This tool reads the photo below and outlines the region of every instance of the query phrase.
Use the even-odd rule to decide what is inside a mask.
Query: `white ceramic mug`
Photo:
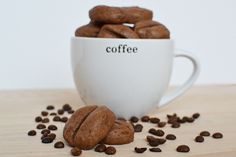
[[[174,54],[174,41],[170,39],[119,39],[97,38],[73,37],[71,40],[71,55],[74,80],[81,98],[85,104],[99,104],[108,106],[111,110],[115,112],[118,117],[128,118],[132,116],[140,116],[146,114],[155,107],[164,105],[169,103],[188,90],[192,86],[199,74],[199,63],[192,55],[184,53],[178,54]],[[190,59],[193,64],[193,72],[189,79],[180,87],[179,87],[167,96],[163,96],[168,87],[172,71],[173,59],[176,57],[184,57]]]

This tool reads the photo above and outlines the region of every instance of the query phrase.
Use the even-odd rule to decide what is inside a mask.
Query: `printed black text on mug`
[[[138,48],[136,47],[129,47],[128,45],[124,44],[125,45],[121,44],[120,45],[112,47],[108,46],[110,47],[106,47],[106,52],[109,53],[137,53],[138,52]]]

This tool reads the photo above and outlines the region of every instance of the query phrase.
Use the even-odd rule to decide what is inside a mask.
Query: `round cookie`
[[[110,131],[106,137],[103,141],[105,144],[116,145],[127,144],[133,141],[134,139],[134,131],[133,127],[129,122],[120,120],[116,120],[115,124]]]
[[[89,16],[92,21],[101,22],[101,23],[110,24],[118,24],[129,23],[133,24],[140,21],[145,20],[151,20],[153,16],[152,10],[151,12],[150,10],[144,8],[136,7],[113,7],[102,5],[92,8],[89,12]]]
[[[63,136],[68,143],[69,145],[77,147],[81,149],[85,149],[86,150],[91,149],[98,144],[101,140],[105,138],[108,133],[113,126],[115,122],[115,118],[116,118],[113,112],[106,107],[104,106],[87,106],[82,108],[81,108],[74,113],[71,117],[66,124],[63,132]]]
[[[168,29],[162,24],[158,22],[150,20],[145,20],[147,21],[141,21],[135,24],[135,28],[134,29],[136,33],[137,33],[140,38],[149,39],[169,39],[170,37],[170,33]]]
[[[102,38],[139,38],[137,34],[130,28],[128,26],[122,25],[118,25],[106,24],[108,25],[104,25],[101,29],[97,37]]]
[[[82,26],[76,29],[75,34],[75,36],[80,37],[97,37],[98,34],[102,26],[102,24],[98,24],[93,22],[90,22],[89,24]]]

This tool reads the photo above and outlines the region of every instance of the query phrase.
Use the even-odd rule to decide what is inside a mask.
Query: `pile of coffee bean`
[[[57,131],[58,127],[54,124],[48,124],[50,123],[50,119],[55,122],[59,122],[66,123],[70,114],[74,113],[74,111],[70,105],[68,104],[64,104],[60,110],[59,108],[57,112],[55,112],[55,107],[52,105],[48,105],[44,111],[41,111],[41,115],[40,116],[36,116],[34,120],[37,123],[36,128],[38,130],[32,130],[28,131],[28,136],[36,136],[38,131],[41,135],[41,142],[45,144],[53,143],[56,138],[56,134],[53,132]],[[61,149],[59,148],[64,148],[64,142],[60,141],[58,141],[54,143],[54,148]],[[66,111],[68,116],[62,116]]]
[[[180,128],[182,124],[188,123],[192,123],[201,116],[200,115],[199,113],[194,113],[194,114],[190,116],[186,116],[180,117],[175,113],[173,114],[169,114],[165,117],[167,117],[167,121],[162,121],[157,117],[150,117],[146,115],[140,118],[141,122],[145,123],[149,123],[156,124],[157,129],[152,127],[148,131],[148,133],[152,135],[146,135],[146,140],[149,146],[150,146],[149,151],[154,152],[162,152],[162,150],[157,146],[164,144],[167,140],[171,141],[172,140],[176,140],[176,135],[172,134],[168,134],[165,136],[166,133],[161,129],[159,128],[163,128],[168,125],[173,128]],[[142,132],[143,126],[142,124],[138,123],[139,122],[139,118],[134,116],[129,119],[129,120],[133,126],[136,133],[138,132]],[[211,132],[206,131],[202,131],[199,135],[195,137],[194,141],[200,143],[204,142],[204,137],[212,135],[209,133]],[[190,151],[190,147],[186,145],[181,145],[177,146],[176,151],[179,152],[186,153]],[[143,153],[149,148],[145,147],[135,147],[134,150],[137,153]],[[216,139],[223,138],[223,134],[219,132],[216,132],[211,136]]]

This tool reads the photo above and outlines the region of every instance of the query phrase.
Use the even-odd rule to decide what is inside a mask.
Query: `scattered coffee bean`
[[[142,148],[135,147],[135,149],[134,149],[136,153],[143,153],[148,149],[146,147],[142,147]]]
[[[42,123],[48,123],[49,122],[49,118],[44,118],[43,120],[42,118]]]
[[[179,146],[178,146],[176,150],[178,151],[176,152],[181,152],[185,153],[190,151],[190,150],[189,146],[185,145],[181,145]]]
[[[183,119],[183,118],[178,117],[177,120],[178,123],[182,123],[182,124],[188,121],[184,120]]]
[[[173,128],[179,128],[180,127],[180,123],[176,122],[177,123],[174,123],[170,126]]]
[[[146,136],[147,143],[148,142],[155,141],[157,139],[153,136]]]
[[[48,143],[52,143],[53,141],[54,140],[50,137],[47,136],[42,139],[42,143],[46,143],[44,144]]]
[[[156,147],[157,148],[149,148],[149,151],[154,152],[162,152],[162,150],[161,149]]]
[[[63,117],[59,120],[62,122],[66,123],[68,120],[68,118],[67,117]]]
[[[96,146],[95,151],[98,152],[105,152],[106,148],[107,147],[103,144],[100,144]]]
[[[202,136],[210,136],[210,133],[207,131],[203,131],[199,134]]]
[[[175,113],[171,114],[173,115],[167,114],[167,118],[169,119],[170,118],[177,117],[177,114]]]
[[[57,127],[54,125],[49,125],[48,128],[50,130],[57,130]]]
[[[60,121],[62,119],[58,116],[55,116],[53,119],[53,121]]]
[[[159,122],[158,125],[158,127],[162,128],[165,127],[166,123],[167,122]]]
[[[190,117],[188,117],[187,122],[191,123],[194,122],[194,118]]]
[[[192,116],[192,118],[196,119],[200,117],[200,114],[198,113],[194,113]]]
[[[49,114],[52,116],[56,116],[58,114],[54,112],[53,112]]]
[[[54,144],[54,148],[64,148],[64,143],[60,141],[59,141]]]
[[[141,124],[138,124],[134,125],[134,132],[142,132],[143,126]]]
[[[202,136],[197,136],[196,138],[195,136],[195,141],[200,143],[204,142],[204,137]]]
[[[36,128],[39,129],[45,129],[47,127],[43,124],[38,124]]]
[[[151,134],[156,135],[157,133],[156,129],[152,128],[151,129],[150,128],[148,132]]]
[[[36,135],[36,131],[35,130],[31,130],[28,132],[28,136],[35,136]]]
[[[44,133],[41,137],[41,140],[49,135],[47,134],[49,133]]]
[[[185,115],[182,119],[182,120],[184,123],[188,121],[188,117],[186,116]]]
[[[164,144],[166,141],[166,139],[162,138],[157,138],[158,141],[160,145]]]
[[[48,105],[46,109],[49,110],[53,110],[54,108],[54,106],[50,105],[49,106]]]
[[[50,134],[51,131],[47,129],[45,129],[41,131],[41,134],[48,133],[46,134]]]
[[[164,136],[165,132],[162,130],[158,129],[157,131],[156,129],[156,135],[159,136]]]
[[[47,136],[54,140],[56,138],[56,134],[52,133],[48,134]]]
[[[134,123],[138,122],[139,121],[138,117],[132,116],[130,119],[131,122]]]
[[[80,156],[82,152],[83,151],[79,148],[75,147],[71,149],[71,155],[76,156]]]
[[[47,116],[48,114],[48,112],[46,111],[42,111],[41,114],[43,116]]]
[[[112,155],[116,153],[116,151],[115,147],[111,146],[108,146],[105,151],[106,154],[108,155]]]
[[[156,140],[148,142],[150,146],[155,147],[160,145],[158,144],[160,144],[158,140]]]
[[[223,134],[219,132],[217,132],[213,134],[212,137],[216,139],[223,138]]]
[[[43,119],[39,116],[35,118],[35,122],[41,122],[42,120]]]
[[[72,110],[67,111],[69,115],[70,114],[73,114],[74,112],[74,110],[70,109]]]
[[[168,134],[167,136],[166,134],[166,139],[169,140],[175,140],[176,138],[177,137],[173,134]]]
[[[151,119],[150,117],[150,122],[153,123],[157,124],[158,123],[160,122],[160,119],[156,117],[152,117]]]
[[[165,139],[161,138],[156,138],[152,136],[147,136],[146,138],[149,144],[149,145],[154,147],[165,143],[167,141]]]
[[[70,105],[68,104],[64,104],[63,106],[63,110],[66,111],[68,111],[72,109]]]
[[[149,116],[143,116],[141,119],[142,122],[149,122],[150,119]]]
[[[58,109],[57,113],[60,115],[64,114],[64,110],[60,109]]]

